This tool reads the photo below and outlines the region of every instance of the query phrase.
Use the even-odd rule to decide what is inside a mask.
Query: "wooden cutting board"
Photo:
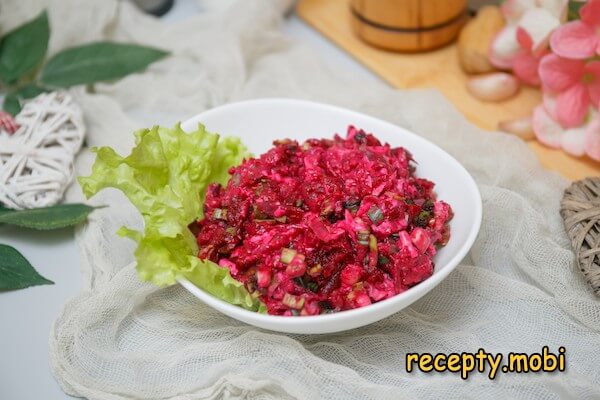
[[[523,88],[516,98],[500,103],[487,103],[479,101],[470,95],[465,88],[467,76],[460,68],[455,44],[428,53],[412,54],[403,54],[390,52],[367,45],[355,36],[351,28],[349,0],[299,0],[296,10],[299,16],[394,87],[399,88],[437,88],[473,123],[486,130],[495,130],[499,122],[529,115],[534,107],[541,102],[539,90],[531,88]],[[568,155],[561,151],[548,148],[535,141],[529,141],[529,145],[537,155],[541,163],[545,168],[556,171],[568,178],[574,180],[589,176],[600,175],[600,164],[588,158],[578,158]]]

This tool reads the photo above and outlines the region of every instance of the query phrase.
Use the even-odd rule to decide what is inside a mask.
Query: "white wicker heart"
[[[58,202],[62,197],[73,176],[73,161],[83,142],[85,130],[81,108],[75,103],[71,95],[65,92],[51,92],[40,95],[25,104],[22,110],[15,118],[20,127],[13,135],[0,131],[0,203],[9,208],[24,209],[50,206]]]

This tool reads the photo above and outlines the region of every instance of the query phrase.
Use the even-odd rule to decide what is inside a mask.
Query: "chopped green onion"
[[[212,215],[214,219],[222,220],[226,220],[227,216],[227,211],[228,210],[224,209],[217,208],[213,210],[213,214]]]
[[[378,257],[378,263],[385,266],[385,265],[389,264],[389,260],[386,256],[380,255]]]
[[[382,210],[376,205],[372,205],[367,213],[369,218],[372,222],[376,224],[382,221],[384,217]]]
[[[318,289],[318,285],[316,282],[312,281],[307,281],[305,278],[301,277],[295,277],[297,278],[293,278],[293,280],[296,284],[304,289],[311,290],[309,291],[316,292]]]
[[[428,211],[421,211],[418,216],[415,217],[413,221],[414,225],[424,228],[428,225],[429,221],[431,218],[431,213]]]
[[[290,308],[300,310],[304,305],[305,300],[304,298],[300,296],[296,296],[288,293],[286,293],[283,298],[282,303]]]
[[[367,231],[359,231],[357,234],[357,239],[358,243],[365,246],[369,245],[369,232]]]
[[[283,248],[282,250],[280,260],[281,258],[282,263],[287,264],[291,263],[297,253],[295,250],[287,248]]]
[[[302,277],[297,277],[293,278],[293,280],[297,285],[305,289],[306,289],[306,283]]]
[[[434,203],[432,199],[429,199],[423,204],[422,209],[428,211],[433,211],[434,205]]]
[[[350,210],[351,211],[357,211],[360,205],[361,201],[358,199],[349,199],[344,202],[344,206],[345,208]]]

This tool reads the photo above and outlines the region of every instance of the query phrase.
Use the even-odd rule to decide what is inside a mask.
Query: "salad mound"
[[[447,203],[436,199],[433,182],[416,177],[411,154],[403,148],[393,148],[362,130],[349,126],[346,139],[337,135],[332,139],[310,139],[302,144],[288,139],[274,142],[274,147],[260,157],[247,159],[229,170],[231,177],[227,184],[213,183],[206,188],[203,218],[190,225],[190,230],[196,235],[199,259],[213,262],[228,270],[232,278],[243,284],[252,297],[260,299],[270,315],[314,315],[357,308],[394,296],[432,276],[434,264],[432,259],[438,247],[446,244],[450,236],[448,223],[454,214]]]

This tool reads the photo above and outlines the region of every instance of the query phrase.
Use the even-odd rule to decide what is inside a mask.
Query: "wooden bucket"
[[[352,24],[355,31],[363,40],[373,45],[387,49],[397,51],[416,52],[430,50],[448,44],[456,38],[462,26],[468,19],[467,0],[351,0]]]

